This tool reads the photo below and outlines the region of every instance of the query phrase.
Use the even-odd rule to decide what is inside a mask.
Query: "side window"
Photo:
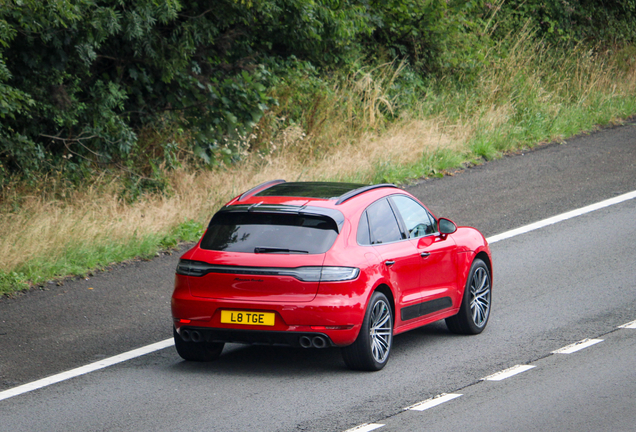
[[[357,234],[357,242],[361,245],[369,245],[371,244],[368,219],[366,210],[362,215],[359,222]]]
[[[414,200],[408,197],[400,195],[396,195],[391,197],[399,212],[402,217],[410,238],[416,238],[431,234],[437,231],[436,230],[434,220],[427,210]]]
[[[381,199],[370,206],[366,211],[368,217],[368,221],[370,229],[370,234],[371,244],[379,244],[392,242],[402,240],[402,235],[396,218],[387,199]]]

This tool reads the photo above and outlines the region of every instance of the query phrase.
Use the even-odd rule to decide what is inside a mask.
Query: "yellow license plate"
[[[253,325],[270,326],[274,326],[275,322],[275,313],[269,313],[245,311],[237,311],[221,310],[221,323],[232,324]]]

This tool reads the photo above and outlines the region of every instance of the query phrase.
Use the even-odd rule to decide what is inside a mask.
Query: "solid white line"
[[[347,430],[344,432],[367,432],[375,430],[384,426],[386,426],[384,424],[366,423]]]
[[[531,369],[535,367],[534,365],[517,365],[510,368],[501,371],[481,379],[483,380],[496,381],[500,381],[513,376]]]
[[[169,339],[134,350],[62,373],[1,392],[0,393],[0,400],[2,400],[34,390],[88,373],[137,357],[165,348],[174,344],[173,339]],[[636,198],[636,191],[626,194],[556,216],[487,238],[488,243],[493,243],[519,235],[587,213],[606,207],[624,202],[631,199]]]
[[[0,400],[2,400],[26,393],[38,389],[85,374],[117,364],[141,356],[172,346],[175,342],[172,338],[136,349],[111,357],[74,369],[42,379],[7,390],[0,392]]]
[[[487,238],[488,243],[493,243],[529,232],[560,222],[588,213],[613,205],[619,204],[628,200],[636,198],[636,191],[631,192],[584,207],[577,209],[558,215],[527,225]]]
[[[578,342],[569,345],[551,352],[554,354],[570,354],[581,350],[601,342],[604,340],[602,339],[585,339]]]
[[[411,406],[404,410],[408,410],[423,411],[432,408],[441,404],[462,396],[462,394],[446,394],[444,393]]]
[[[630,329],[636,329],[636,320],[631,322],[630,322],[623,325],[619,326],[619,328]]]

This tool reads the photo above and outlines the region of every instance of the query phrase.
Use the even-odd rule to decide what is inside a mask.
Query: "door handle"
[[[385,261],[385,265],[387,266],[391,266],[395,264],[395,261],[391,260],[387,261]]]
[[[427,252],[423,252],[420,254],[422,258],[425,258],[431,255],[431,253]]]

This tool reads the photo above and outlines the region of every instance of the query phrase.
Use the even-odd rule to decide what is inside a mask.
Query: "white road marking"
[[[537,366],[531,365],[517,365],[510,368],[501,371],[481,379],[483,380],[494,381],[500,381],[521,373],[536,367]]]
[[[422,411],[432,408],[441,404],[462,396],[462,394],[449,394],[443,393],[439,395],[416,404],[406,408],[405,410],[409,410]]]
[[[347,430],[344,432],[367,432],[375,430],[384,426],[386,426],[384,424],[366,423]]]
[[[23,385],[7,390],[0,392],[0,401],[38,389],[104,368],[141,356],[172,346],[175,341],[172,338],[136,349],[77,368]]]
[[[630,322],[623,325],[619,326],[619,328],[630,329],[636,329],[636,320],[631,322]]]
[[[520,235],[560,222],[613,205],[619,204],[628,200],[636,198],[636,191],[634,191],[606,200],[581,208],[555,216],[527,225],[487,238],[488,243],[492,244],[499,241]]]
[[[554,354],[570,354],[594,345],[603,341],[603,339],[587,339],[587,338],[577,342],[569,345],[551,352]]]
[[[168,339],[115,356],[49,377],[7,390],[0,392],[0,400],[2,400],[41,388],[113,365],[119,363],[157,351],[173,345],[173,339]],[[487,238],[488,243],[493,243],[535,230],[578,216],[632,199],[636,198],[636,190],[604,201],[559,215]]]

